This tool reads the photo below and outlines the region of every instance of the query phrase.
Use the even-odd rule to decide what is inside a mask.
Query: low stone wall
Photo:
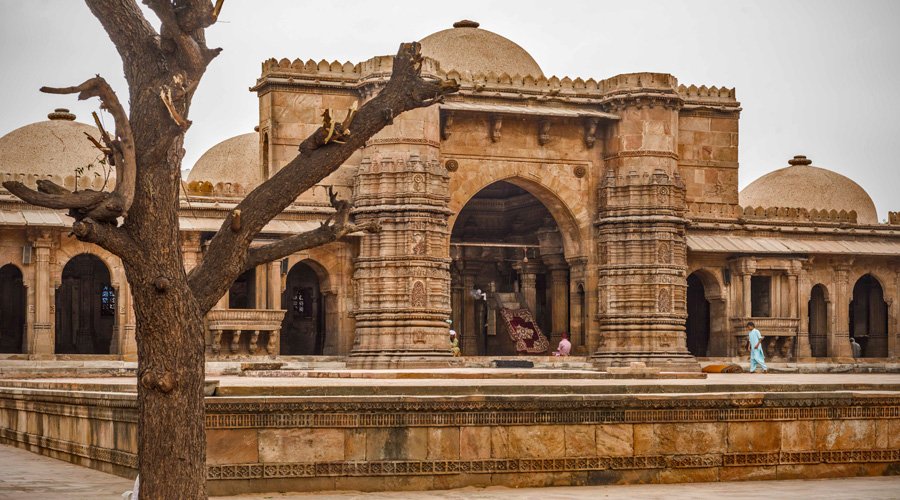
[[[859,391],[841,392],[646,394],[471,396],[213,397],[207,400],[209,494],[276,491],[441,489],[468,486],[531,486],[746,480],[900,474],[900,393]],[[36,389],[0,388],[0,434],[2,440],[37,452],[130,477],[136,464],[134,394],[78,393]]]

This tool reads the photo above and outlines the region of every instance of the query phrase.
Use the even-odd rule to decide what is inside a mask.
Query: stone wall
[[[207,399],[208,471],[210,495],[268,491],[363,490],[417,490],[497,485],[510,487],[806,478],[900,474],[900,396],[891,392],[764,393],[743,392],[676,395],[486,396],[448,399],[417,396],[287,397],[216,397]],[[127,394],[70,392],[0,387],[0,442],[129,477],[135,466],[135,396]]]

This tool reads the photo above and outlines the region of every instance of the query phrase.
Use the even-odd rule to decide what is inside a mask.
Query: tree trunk
[[[138,399],[139,419],[138,448],[141,498],[206,498],[205,480],[206,474],[206,446],[204,408],[204,351],[205,347],[202,316],[183,278],[160,294],[153,285],[134,287],[134,303],[137,320],[138,372]],[[128,269],[129,274],[140,274],[142,269]],[[145,270],[150,267],[137,265]]]

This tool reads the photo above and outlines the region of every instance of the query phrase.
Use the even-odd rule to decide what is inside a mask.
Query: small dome
[[[739,204],[744,207],[781,207],[796,208],[856,211],[858,224],[878,224],[877,211],[873,201],[863,188],[847,177],[832,171],[811,165],[811,160],[799,154],[789,161],[790,166],[765,174],[743,189],[739,194]]]
[[[472,75],[494,73],[498,75],[502,74],[539,77],[543,76],[542,70],[530,54],[517,44],[493,32],[478,28],[479,24],[473,21],[461,21],[454,24],[453,28],[440,31],[427,36],[420,41],[423,55],[438,61],[442,70],[447,72],[454,70],[464,75],[468,73]]]
[[[259,135],[255,131],[230,138],[215,145],[202,155],[188,174],[188,183],[207,181],[214,186],[223,186],[222,193],[232,192],[238,194],[248,191],[260,183],[259,154]]]
[[[87,138],[86,133],[99,140],[100,134],[96,127],[75,121],[75,116],[66,109],[58,109],[48,115],[49,120],[33,123],[14,130],[0,138],[0,175],[3,180],[18,180],[32,187],[37,179],[49,179],[70,189],[74,189],[76,169],[92,164],[98,167],[79,174],[79,187],[101,188],[103,171],[99,167],[98,161],[104,156]],[[110,175],[110,179],[114,178],[114,170]]]

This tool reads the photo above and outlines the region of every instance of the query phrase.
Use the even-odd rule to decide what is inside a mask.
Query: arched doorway
[[[14,265],[8,264],[0,267],[0,353],[22,353],[23,349],[26,324],[26,294],[22,272]]]
[[[850,304],[850,335],[860,344],[863,357],[887,357],[887,305],[884,299],[883,289],[878,281],[869,273],[857,280],[853,290],[853,299]]]
[[[560,228],[548,208],[535,196],[519,185],[504,181],[499,181],[485,187],[469,200],[456,217],[451,234],[452,282],[451,307],[457,320],[452,327],[459,333],[462,354],[496,356],[547,353],[554,347],[561,333],[570,329],[569,276]]]
[[[55,353],[60,354],[109,354],[114,329],[117,294],[110,281],[110,274],[105,264],[96,256],[89,254],[79,254],[67,262],[62,273],[62,282],[56,293],[56,330]]]
[[[828,320],[827,322],[827,292],[825,288],[822,284],[817,284],[812,288],[808,305],[808,325],[810,350],[813,357],[827,357]]]
[[[282,324],[281,337],[281,355],[322,355],[325,347],[325,305],[321,292],[319,278],[314,269],[308,264],[304,262],[299,262],[292,267],[287,275],[285,289],[282,295],[282,309],[287,310]]]
[[[706,297],[706,291],[701,279],[696,272],[687,277],[687,307],[686,336],[687,348],[693,356],[704,357],[708,355],[710,334],[710,304]]]

